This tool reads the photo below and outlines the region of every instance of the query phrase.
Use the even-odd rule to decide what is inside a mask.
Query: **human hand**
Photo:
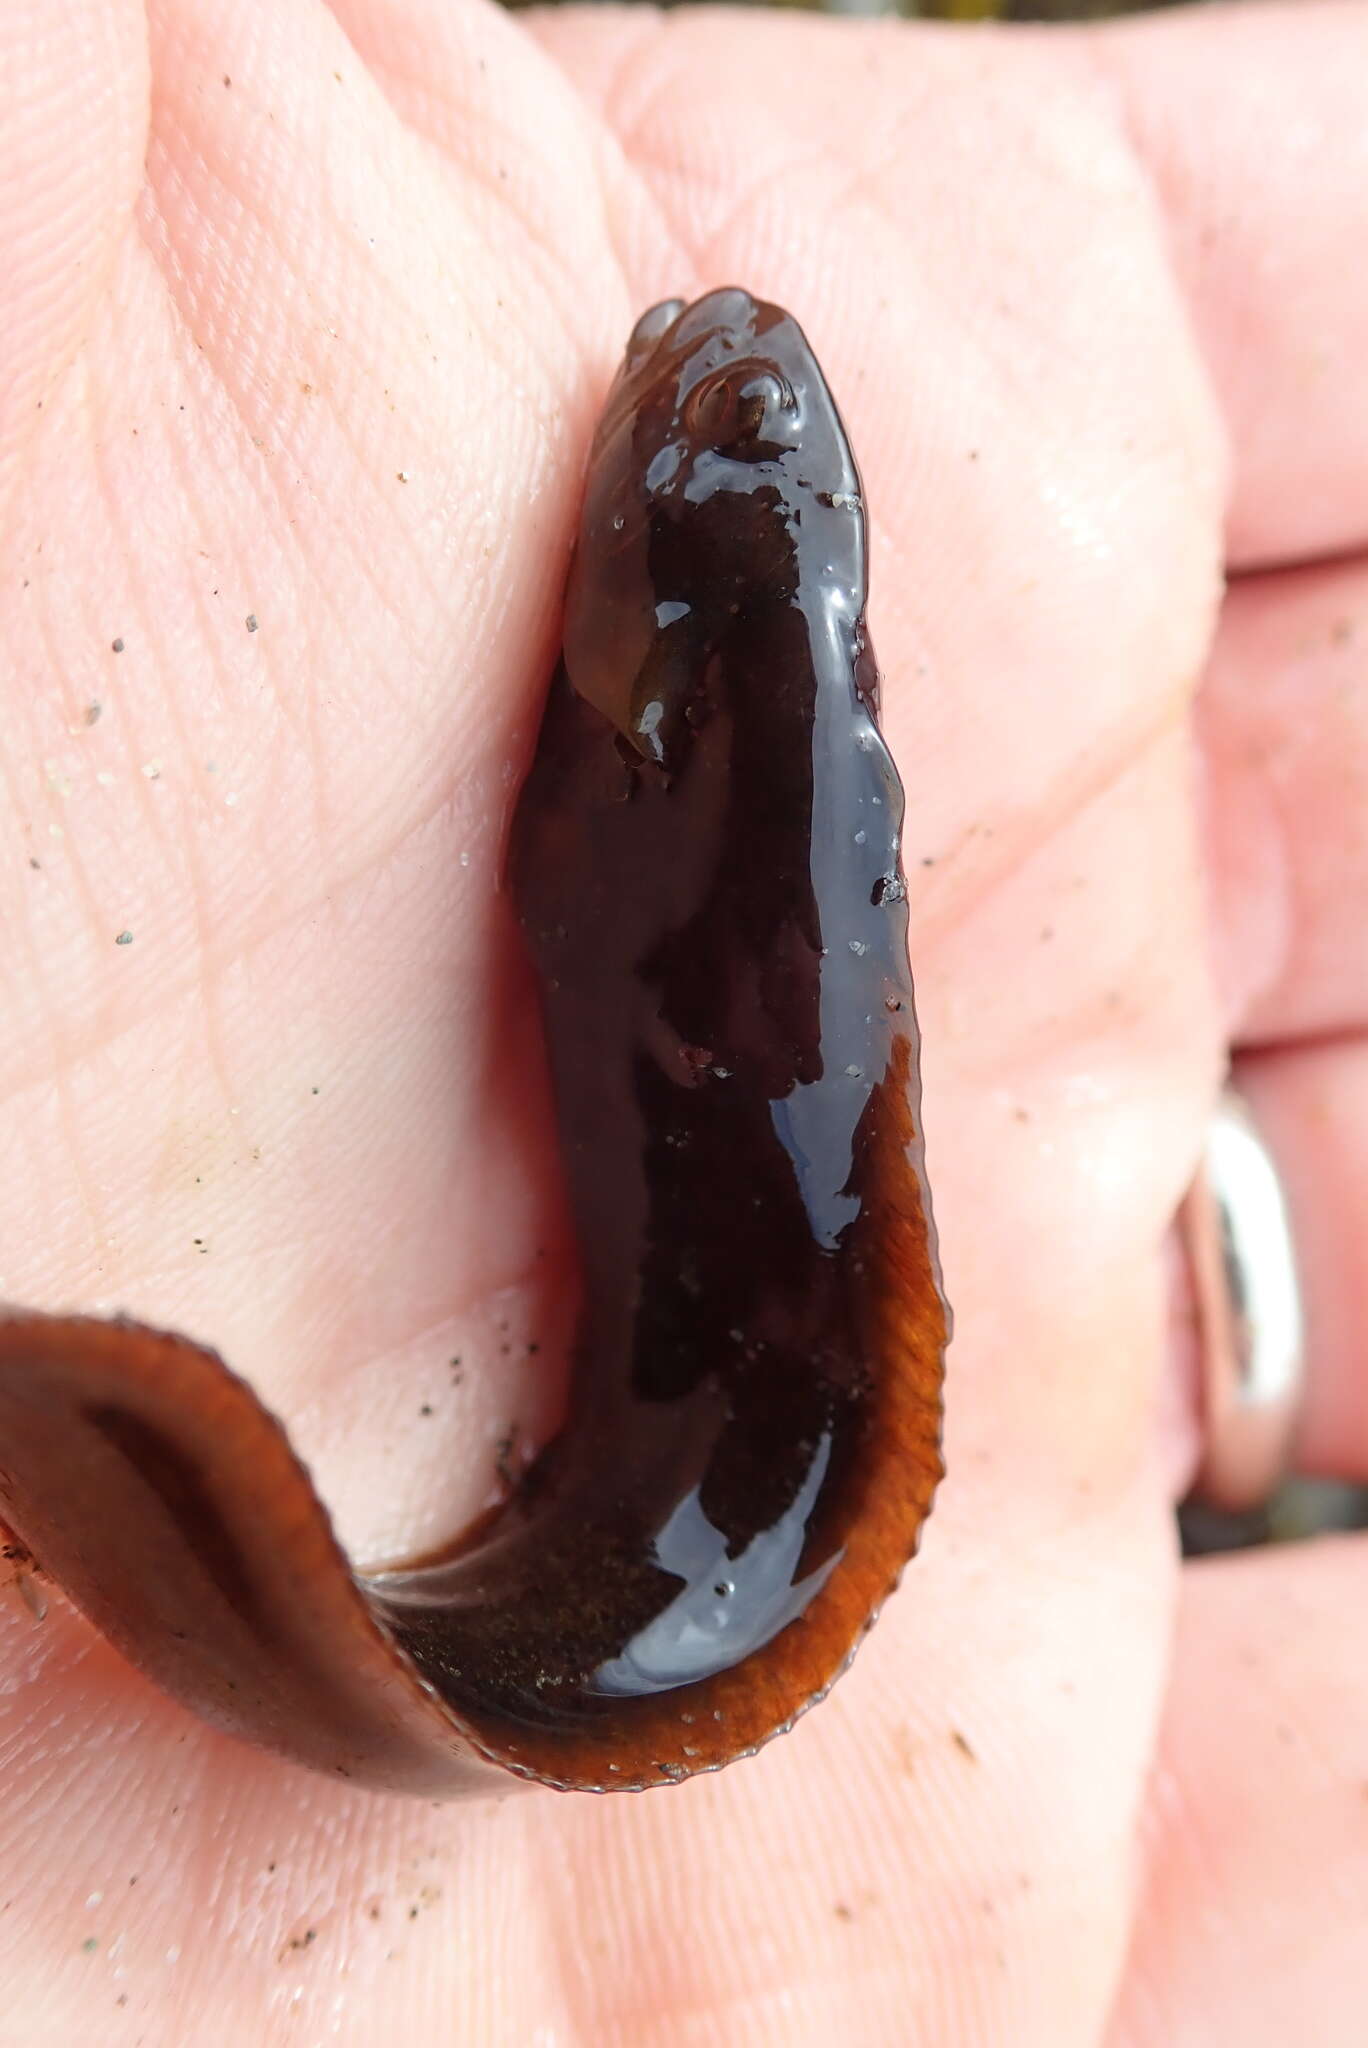
[[[217,1738],[152,1692],[67,1608],[0,1610],[6,2043],[545,2042],[1193,2045],[1353,2041],[1365,1886],[1364,1651],[1340,1620],[1362,1591],[1351,1543],[1178,1570],[1170,1514],[1195,1452],[1166,1329],[1163,1235],[1196,1156],[1226,1042],[1235,1039],[1298,1210],[1313,1324],[1306,1458],[1361,1477],[1368,1465],[1355,1255],[1368,1154],[1362,844],[1339,827],[1368,765],[1355,621],[1368,587],[1368,295],[1354,268],[1368,209],[1360,104],[1368,15],[1360,6],[1173,18],[1098,32],[990,36],[752,16],[563,13],[525,22],[443,0],[133,4],[22,0],[0,22],[0,234],[8,253],[0,485],[5,493],[0,1292],[37,1305],[119,1306],[214,1342],[288,1421],[355,1556],[416,1551],[479,1506],[510,1422],[531,1440],[553,1422],[568,1294],[525,982],[497,892],[503,828],[550,666],[581,463],[602,389],[634,315],[654,298],[735,279],[790,306],[808,328],[852,429],[872,508],[872,629],[903,778],[931,1172],[955,1321],[944,1485],[920,1560],[832,1700],[754,1761],[644,1801],[521,1796],[436,1809],[347,1792]],[[1206,665],[1194,780],[1188,701]]]

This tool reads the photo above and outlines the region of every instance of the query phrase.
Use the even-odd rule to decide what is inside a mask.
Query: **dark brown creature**
[[[947,1331],[921,1160],[917,1064],[899,839],[903,795],[877,726],[877,675],[865,632],[865,533],[860,481],[834,404],[799,328],[785,312],[734,289],[656,308],[637,325],[598,432],[566,610],[564,653],[512,834],[510,882],[540,977],[564,1164],[580,1240],[586,1293],[567,1422],[504,1506],[439,1563],[356,1576],[279,1424],[211,1351],[127,1321],[0,1315],[0,1510],[46,1569],[131,1659],[209,1721],[315,1767],[375,1785],[433,1794],[479,1789],[509,1771],[568,1788],[644,1787],[715,1767],[756,1748],[830,1687],[914,1549],[938,1479],[942,1360]]]

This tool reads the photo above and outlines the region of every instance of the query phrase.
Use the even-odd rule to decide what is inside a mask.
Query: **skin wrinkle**
[[[661,53],[675,17],[669,12],[651,15],[643,8],[639,40],[629,48],[603,102],[611,135],[621,151],[623,167],[636,192],[643,193],[663,228],[680,265],[681,281],[676,289],[700,290],[709,274],[708,254],[725,239],[722,230],[711,231],[707,242],[699,247],[683,221],[674,218],[666,191],[674,166],[655,152],[657,133],[654,117],[658,106],[671,100],[673,80]],[[781,189],[791,171],[824,163],[830,153],[826,146],[796,148],[776,172],[767,166],[746,198],[734,202],[732,218],[741,218],[767,190]],[[665,76],[659,84],[652,84],[643,104],[627,113],[622,105],[640,72],[649,75],[664,68]],[[718,178],[713,189],[730,197],[736,192],[735,180]]]
[[[540,324],[523,336],[519,356],[540,372],[541,386],[537,393],[529,394],[509,353],[505,353],[505,336],[499,323],[491,323],[489,354],[503,372],[509,395],[516,400],[530,399],[537,445],[549,439],[560,421],[563,368],[567,356],[580,363],[586,355],[585,338],[575,334],[573,314],[580,311],[583,298],[558,236],[516,206],[516,192],[501,181],[495,187],[480,179],[447,148],[391,105],[396,125],[432,162],[445,182],[459,184],[456,209],[474,203],[477,215],[490,207],[505,217],[485,240],[502,240],[511,223],[532,238],[532,245],[543,260],[542,285],[554,285],[560,329],[545,335]],[[519,152],[510,132],[508,156],[515,158]]]
[[[37,928],[28,922],[38,909],[30,896],[26,905],[28,916],[20,921],[31,934],[29,974],[33,986],[39,991],[46,1031],[45,1042],[61,1049],[67,1038],[60,1007],[52,998],[43,948],[39,944]],[[60,843],[68,870],[75,875],[78,890],[85,898],[92,934],[97,928],[94,887],[86,864],[79,852],[80,839],[63,826]],[[45,608],[38,605],[38,630],[49,656],[49,673],[59,674],[63,671],[58,649],[53,641]],[[88,1021],[98,1029],[100,1019],[92,1016]]]
[[[55,1094],[58,1122],[64,1135],[77,1202],[86,1217],[97,1271],[100,1257],[108,1241],[97,1195],[90,1175],[84,1164],[80,1147],[80,1117],[69,1074],[60,1073],[51,1076],[51,1085]]]
[[[655,183],[675,176],[678,163],[657,153],[660,112],[671,110],[676,90],[675,51],[699,25],[697,19],[673,11],[641,7],[631,10],[636,40],[627,45],[607,84],[594,94],[597,105],[634,178],[645,179],[656,204]],[[895,134],[903,121],[915,121],[916,109],[903,106],[891,115],[877,117],[875,135]],[[718,173],[711,182],[711,195],[731,197],[736,189],[734,182]],[[801,164],[814,156],[825,162],[831,157],[830,139],[821,151],[795,150],[793,161]],[[554,13],[546,11],[532,15],[533,22],[555,35],[557,25]],[[808,30],[829,34],[832,24],[816,17]],[[871,27],[865,34],[870,41],[878,30]],[[684,239],[675,229],[675,240],[682,247]],[[762,120],[770,110],[759,108]],[[896,49],[896,33],[890,48]],[[764,184],[771,181],[766,170]],[[775,131],[767,128],[766,139]]]
[[[697,297],[705,283],[669,219],[667,209],[643,176],[624,136],[616,110],[620,95],[625,97],[641,57],[654,52],[661,34],[667,32],[672,16],[644,5],[635,5],[619,25],[630,30],[604,96],[604,121],[595,124],[593,142],[599,216],[624,306],[633,305],[632,276],[635,268],[626,246],[620,216],[625,200],[650,217],[646,238],[661,270],[669,279],[668,292]],[[592,118],[596,110],[559,60],[554,46],[536,45],[575,100],[577,107]],[[554,28],[555,13],[535,8],[524,19]]]
[[[1148,751],[1161,745],[1187,716],[1187,685],[1173,685],[1170,701],[1160,697],[1152,707],[1147,705],[1103,747],[1074,755],[1042,789],[1040,802],[1058,822],[1056,830],[1062,832],[1084,812],[1119,785]],[[1031,835],[1038,822],[1031,812],[1024,810],[994,826],[991,850],[974,869],[970,881],[951,893],[947,901],[919,914],[912,940],[920,956],[933,955],[954,929],[971,918],[1035,848]],[[937,855],[937,869],[953,873],[955,861],[970,852],[981,852],[983,836],[970,826],[957,844]],[[995,1046],[991,1057],[995,1061],[1001,1054]]]
[[[733,203],[716,228],[710,225],[706,239],[693,246],[691,259],[693,272],[700,278],[718,274],[717,250],[736,242],[738,224],[749,220],[762,210],[767,199],[783,193],[807,171],[818,171],[828,167],[830,159],[829,145],[821,141],[812,146],[798,149],[777,164],[768,164],[747,190],[736,196],[734,186],[726,189]],[[677,240],[684,240],[683,223],[675,222],[672,229]]]
[[[1368,565],[1368,550],[1356,543],[1346,543],[1341,546],[1330,547],[1308,559],[1296,559],[1259,566],[1229,565],[1227,572],[1227,586],[1233,593],[1247,587],[1255,590],[1266,587],[1271,578],[1315,577],[1322,572],[1332,573],[1338,570],[1359,570]]]
[[[290,565],[312,576],[319,599],[324,597],[323,587],[303,545],[293,540],[295,524],[281,495],[281,481],[273,472],[268,458],[260,452],[248,421],[237,406],[232,390],[216,375],[207,351],[193,339],[184,311],[168,293],[165,302],[175,329],[189,345],[184,358],[175,359],[173,337],[170,364],[190,398],[196,398],[197,366],[201,364],[214,392],[223,399],[243,430],[234,454],[255,469],[264,488],[257,494],[261,512],[276,535],[291,535]],[[218,635],[206,629],[206,643],[217,657],[243,629],[242,619],[235,615],[231,627],[225,622]],[[163,443],[168,458],[188,481],[184,444],[173,434],[166,434]],[[361,581],[373,576],[372,558],[359,546],[351,556],[350,567]],[[277,717],[288,724],[296,718],[288,693],[272,692],[272,708]],[[237,579],[239,589],[250,589],[253,578],[246,572],[245,559],[236,549],[222,559],[239,568]],[[396,638],[404,640],[409,618],[393,605],[387,611],[387,632],[391,624]],[[140,244],[150,258],[160,280],[165,281],[166,267],[158,262],[154,244],[144,235]],[[194,609],[209,629],[209,615],[198,582],[194,583]],[[222,549],[222,537],[211,522],[200,522],[199,539],[212,539]],[[280,518],[273,522],[268,518],[272,502],[278,507]],[[406,650],[416,664],[419,650],[414,643]],[[383,686],[385,667],[377,665],[376,680]],[[193,505],[194,499],[187,489],[187,504]],[[235,531],[242,522],[235,520],[230,524]]]
[[[558,286],[557,298],[573,304],[576,293],[574,283],[567,282],[565,261],[555,231],[526,217],[519,218],[510,194],[501,207],[531,239],[530,247],[542,259],[543,275]],[[573,336],[562,306],[562,327],[557,348],[550,337],[542,351],[540,328],[534,329],[533,358],[544,371],[549,389],[554,393],[557,387],[545,366],[554,359],[562,363],[568,353],[574,362],[583,364],[586,354],[585,340]],[[538,424],[545,436],[559,422],[560,410],[554,394],[538,416]],[[516,380],[509,376],[515,398],[524,395]],[[465,173],[466,181],[477,194],[482,189]],[[499,199],[502,194],[491,194],[486,186],[482,191],[486,199]],[[449,175],[457,169],[447,158],[443,166]],[[498,326],[495,322],[494,333],[498,337]]]
[[[184,505],[189,509],[189,529],[201,542],[214,536],[214,524],[197,493],[184,441],[173,434],[163,438],[167,456],[177,475]],[[306,757],[313,765],[313,828],[316,844],[327,844],[327,817],[321,782],[327,755],[319,743],[318,717],[312,696],[305,692]],[[203,585],[196,577],[189,584],[191,613],[197,621],[204,648],[222,653],[227,644],[228,630],[224,625],[216,632]],[[198,857],[197,834],[186,835],[193,893],[207,903],[209,892],[201,887],[207,871]],[[297,628],[306,634],[305,655],[321,653],[321,642],[311,624],[312,613],[305,613],[305,622]],[[201,957],[207,961],[210,953],[202,903],[197,900],[195,910]],[[198,773],[206,773],[196,758],[188,726],[182,720],[180,730],[184,759],[195,760]],[[278,716],[289,722],[289,703],[273,692],[273,703]],[[173,663],[162,662],[163,679],[175,674]],[[176,694],[163,687],[163,700]],[[246,588],[246,575],[239,580]],[[219,804],[210,806],[217,813]]]
[[[693,267],[687,253],[676,240],[663,207],[643,183],[631,181],[626,155],[614,135],[604,134],[601,139],[596,171],[603,197],[602,206],[608,253],[619,284],[624,304],[632,305],[631,279],[637,268],[631,253],[632,243],[645,242],[650,248],[661,282],[660,292],[699,295],[704,283]],[[628,207],[641,218],[632,230],[623,216]]]
[[[1360,1027],[1347,1026],[1318,1032],[1295,1033],[1239,1048],[1240,1052],[1247,1055],[1252,1069],[1266,1059],[1272,1060],[1287,1055],[1347,1052],[1355,1051],[1365,1044],[1365,1034]]]
[[[554,442],[555,431],[560,425],[560,413],[554,401],[544,396],[533,400],[534,419],[526,424],[533,456]],[[421,549],[410,549],[410,570],[426,579],[427,615],[439,620],[443,615],[448,592],[434,572],[427,572]],[[216,380],[254,447],[262,446],[253,428],[253,416],[238,390],[220,372]],[[162,145],[173,184],[206,220],[212,221],[212,214],[196,202],[191,188],[187,185],[174,153]],[[269,457],[263,449],[260,468],[282,510],[282,524],[287,531],[293,527],[283,495],[284,481],[273,473]],[[340,432],[357,460],[353,476],[365,479],[371,467],[346,429],[344,413],[333,410],[334,432]],[[389,611],[386,615],[396,637],[405,638],[412,632],[411,621],[423,615],[422,607],[415,606],[409,611]],[[268,246],[275,249],[282,273],[288,275],[293,268],[288,249],[269,233],[266,218],[255,216]],[[504,372],[508,395],[517,401],[527,396],[504,360],[494,351],[488,359]],[[195,348],[208,357],[211,353],[195,338],[190,322],[191,308],[181,303],[174,291],[168,291],[168,302],[180,312]],[[372,554],[358,549],[353,565],[363,581],[371,575]],[[389,510],[393,496],[383,485],[378,492],[379,501]],[[157,182],[149,167],[148,204],[153,205]],[[168,217],[163,208],[158,217],[166,223],[168,246],[174,247],[176,238],[170,233]],[[420,308],[413,308],[413,331],[421,331],[422,319]],[[202,167],[218,180],[219,175],[205,157]],[[221,188],[234,197],[232,186],[220,180]],[[515,408],[514,417],[523,419],[526,408]],[[183,131],[194,152],[195,144],[188,129]],[[391,276],[386,282],[393,292],[398,281]],[[171,277],[181,276],[178,266],[172,266]],[[278,417],[272,408],[270,418]]]
[[[458,150],[479,115],[487,122],[499,115],[498,97],[489,86],[489,61],[481,54],[476,77],[485,83],[482,91],[471,78],[458,104],[452,88],[439,98],[430,61],[420,69],[406,69],[392,59],[396,53],[379,39],[369,60],[362,56],[353,30],[341,16],[353,10],[334,7],[331,11],[355,56],[380,80],[391,80],[391,89],[379,88],[398,127],[428,154],[447,182],[459,181],[458,202],[492,209],[504,216],[497,231],[501,239],[510,225],[526,233],[544,264],[540,284],[553,286],[558,327],[547,333],[540,324],[520,337],[524,354],[530,353],[541,368],[552,400],[537,422],[545,430],[558,418],[556,397],[566,356],[582,363],[604,340],[602,317],[586,318],[580,276],[565,247],[564,237],[547,226],[535,209],[520,206],[517,180],[482,177]],[[451,24],[453,64],[468,55],[460,32],[475,18],[485,47],[492,51],[496,70],[521,52],[509,43],[519,32],[498,17],[455,17]],[[528,145],[512,126],[487,129],[489,143],[480,145],[478,162],[486,167],[504,154],[507,168],[517,169]],[[496,324],[488,339],[496,351],[504,346],[505,337]],[[629,303],[624,279],[623,306]],[[616,347],[615,330],[607,345]]]
[[[654,114],[658,104],[669,101],[673,83],[667,71],[664,82],[647,96],[644,106],[626,111],[622,103],[627,96],[619,79],[603,97],[604,107],[638,183],[653,170],[670,174],[674,166],[654,153]],[[862,195],[902,242],[907,240],[906,224],[888,206],[876,182],[894,167],[900,142],[905,151],[910,121],[907,108],[899,108],[897,116],[851,138],[861,150],[878,154],[884,144],[895,145],[892,159],[853,168],[845,190],[834,197],[834,207]],[[710,229],[708,241],[692,253],[692,277],[712,275],[711,250],[734,240],[736,223],[752,213],[767,191],[784,188],[795,172],[829,163],[831,150],[829,140],[768,170],[760,183],[735,204],[720,226]],[[1071,65],[1063,50],[1054,49],[1051,62],[1040,67],[1045,83],[1063,88],[1073,86],[1080,102],[1101,97],[1111,103],[1110,80],[1105,95],[1097,93],[1103,72],[1081,60]],[[1156,193],[1142,162],[1132,148],[1126,155],[1126,175],[1115,179],[1116,190],[1127,199],[1139,198],[1151,213],[1157,234],[1163,220]],[[681,17],[670,13],[654,18],[655,36],[649,36],[645,25],[624,66],[630,76],[638,67],[639,53],[647,44],[659,67],[660,40]],[[882,31],[895,55],[902,25],[871,24],[867,34],[871,42]],[[1016,378],[1015,350],[1009,347],[993,353],[995,368]],[[1060,343],[1058,329],[1042,315],[1036,324],[1057,360]],[[938,37],[957,37],[961,32],[930,23],[922,29],[931,48]],[[1073,364],[1081,373],[1091,369],[1091,360],[1080,338]],[[1044,142],[1038,124],[1020,131],[1017,140]],[[736,189],[734,179],[718,179],[716,188],[731,197]],[[1051,149],[1043,159],[1050,173],[1058,169],[1058,153]],[[1028,381],[1020,384],[1020,395],[1034,402],[1035,393]],[[1018,323],[1030,310],[1028,302],[1012,308]],[[684,240],[678,223],[670,224],[676,245]],[[991,339],[992,329],[986,326],[978,333],[981,342]],[[989,48],[995,39],[992,30],[980,31]],[[998,82],[999,66],[988,67],[994,84]],[[812,24],[818,31],[835,25],[821,22]]]
[[[454,807],[459,784],[416,820],[410,821],[380,857],[368,853],[355,867],[329,882],[315,897],[307,898],[286,913],[279,922],[263,926],[252,940],[205,968],[211,980],[221,981],[226,975],[242,970],[254,956],[293,930],[308,924],[352,889],[369,880],[376,865],[387,865],[414,839],[422,836]],[[177,983],[164,976],[147,993],[144,1007],[125,1011],[125,1019],[112,1037],[107,1035],[99,1041],[98,1051],[113,1050],[147,1024],[149,1018],[164,1012],[168,1004],[189,996],[203,985],[186,978]],[[26,1090],[41,1089],[54,1072],[45,1064],[41,1071],[18,1076],[5,1084],[5,1098],[13,1103],[15,1097]],[[64,1070],[94,1061],[97,1045],[76,1041],[65,1047]]]
[[[42,957],[35,930],[29,918],[22,915],[17,918],[6,920],[4,928],[5,955],[12,972],[15,965],[21,965],[26,980],[37,980]],[[6,816],[22,817],[28,807],[20,795],[17,784],[17,760],[11,768],[8,750],[0,745],[0,777],[3,781]],[[36,847],[43,843],[35,836],[31,822],[25,824],[24,845]],[[25,957],[21,964],[14,962],[12,949],[20,945],[25,946]],[[41,855],[35,852],[28,857],[41,859]]]
[[[547,1267],[529,1267],[524,1274],[514,1273],[505,1277],[494,1289],[494,1298],[504,1295],[522,1279],[527,1280],[529,1292],[535,1295],[536,1289],[534,1281],[546,1285],[548,1277]],[[490,1290],[482,1287],[475,1296],[463,1298],[451,1313],[456,1316],[468,1312],[474,1298],[482,1301],[489,1297]],[[405,1350],[411,1350],[419,1344],[421,1335],[415,1336],[408,1332],[406,1328],[402,1343]],[[346,1364],[346,1357],[340,1357],[334,1361],[340,1374]],[[547,1362],[548,1367],[554,1365],[554,1355],[550,1355]],[[71,1142],[74,1148],[77,1141],[74,1133]],[[178,1069],[183,1072],[183,1060]],[[194,1261],[190,1259],[189,1264],[193,1266]],[[186,1270],[183,1263],[180,1270]],[[144,1285],[148,1281],[144,1275]],[[306,1245],[302,1250],[307,1251]],[[246,1362],[240,1359],[239,1363]]]
[[[242,435],[241,458],[255,469],[262,486],[261,503],[275,502],[280,514],[272,529],[276,536],[293,535],[295,525],[285,493],[287,484],[253,427],[253,416],[244,406],[243,394],[216,372],[210,350],[193,336],[190,313],[168,289],[166,302],[182,333],[204,365],[240,426]],[[415,623],[423,614],[420,607],[402,608],[386,603],[375,580],[374,553],[357,546],[350,558],[351,569],[363,586],[368,583],[385,607],[385,637],[400,640],[415,667],[424,666]],[[421,561],[421,552],[413,549],[408,568],[422,580],[430,618],[442,619],[449,594]],[[352,478],[365,479],[371,469],[338,412],[334,416],[334,428],[355,460]],[[319,566],[311,561],[301,540],[293,544],[294,563],[308,573],[321,600],[326,596]],[[392,503],[389,486],[377,480],[369,499],[389,513]],[[147,206],[155,208],[155,187],[149,182]],[[276,703],[281,715],[289,715],[285,701],[278,697]],[[188,356],[183,368],[189,371],[197,357]],[[149,240],[145,245],[156,262],[156,251]],[[377,664],[377,678],[384,678],[384,664]],[[270,408],[264,417],[278,417]],[[160,266],[164,280],[169,284],[165,269]],[[154,216],[165,226],[163,214]],[[333,538],[344,539],[340,529]]]
[[[409,827],[408,831],[421,831],[437,809],[444,808],[455,800],[459,792],[459,785],[434,808],[434,812],[420,817],[415,824]],[[409,834],[406,832],[387,849],[380,849],[369,857],[382,859],[390,857]],[[289,716],[288,704],[277,697],[277,707],[284,715]],[[144,803],[149,804],[154,791],[138,792]],[[338,886],[345,888],[348,877],[344,877]]]
[[[212,1069],[224,1085],[224,1100],[231,1100],[231,1089],[227,1086],[228,1062],[211,985],[205,971],[209,955],[205,905],[204,868],[194,831],[174,836],[174,848],[185,864],[185,888],[177,892],[187,899],[193,956],[184,971],[205,996],[204,1037]],[[145,775],[139,775],[141,808],[150,828],[146,836],[159,851],[164,871],[177,881],[177,861],[173,856],[173,836],[170,822],[158,812],[158,784]],[[153,666],[165,677],[175,672],[167,657],[156,607],[135,590],[129,602],[138,623],[139,639],[150,649]],[[117,497],[109,479],[99,440],[93,438],[89,454],[98,492],[105,498],[109,531],[119,531]],[[162,689],[160,699],[178,736],[185,759],[193,759],[184,711],[173,690]]]
[[[62,303],[59,279],[69,294],[73,279],[79,281],[79,304],[71,306],[62,337],[27,374],[14,368],[15,331],[9,333],[12,425],[0,441],[0,509],[7,510],[9,493],[20,475],[49,393],[80,348],[85,330],[104,289],[117,240],[116,214],[124,198],[131,205],[140,174],[147,94],[145,37],[131,33],[136,10],[124,7],[125,25],[107,12],[95,27],[103,47],[86,49],[81,83],[100,80],[99,103],[116,105],[126,94],[121,74],[135,67],[142,83],[141,105],[129,108],[122,145],[101,150],[99,121],[87,129],[83,151],[69,154],[55,173],[59,177],[79,176],[88,206],[101,158],[106,158],[98,181],[102,215],[98,236],[81,235],[75,217],[68,232],[73,240],[85,242],[88,253],[67,259],[59,223],[49,218],[35,240],[52,278],[47,300],[28,324],[51,331],[53,307]],[[0,127],[14,147],[60,130],[64,102],[73,98],[70,76],[57,106],[36,97],[34,83],[44,81],[43,58],[68,53],[73,32],[62,16],[72,10],[53,5],[37,43],[9,73],[10,93],[0,82]],[[11,305],[24,305],[25,268],[21,252],[5,246],[4,260]],[[6,162],[6,188],[11,207],[19,203],[22,165]],[[50,162],[45,162],[45,185],[53,174]],[[107,160],[111,153],[122,158],[112,169]],[[4,212],[0,209],[0,236],[5,232]]]

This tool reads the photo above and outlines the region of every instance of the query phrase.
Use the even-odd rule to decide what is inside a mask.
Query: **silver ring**
[[[1192,1278],[1198,1328],[1205,1449],[1192,1491],[1210,1505],[1233,1513],[1248,1510],[1266,1501],[1288,1469],[1301,1410],[1305,1369],[1304,1320],[1294,1241],[1281,1179],[1240,1092],[1228,1081],[1210,1123],[1204,1156],[1180,1210],[1179,1223]]]

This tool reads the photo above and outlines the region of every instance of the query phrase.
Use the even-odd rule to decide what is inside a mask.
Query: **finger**
[[[1362,1251],[1368,1239],[1368,1039],[1358,1038],[1268,1052],[1240,1061],[1238,1074],[1278,1168],[1286,1192],[1301,1276],[1306,1333],[1306,1401],[1294,1456],[1301,1469],[1359,1481],[1368,1480],[1368,1270]]]
[[[1362,1540],[1323,1540],[1313,1545],[1204,1562],[1185,1571],[1174,1673],[1149,1799],[1142,1907],[1108,2048],[1208,2048],[1212,2042],[1238,2042],[1241,2048],[1284,2048],[1291,2041],[1313,2041],[1317,2048],[1358,2048],[1363,2038],[1364,1928],[1368,1923],[1368,1782],[1362,1736],[1368,1695],[1368,1637],[1350,1620],[1361,1612],[1366,1556]]]
[[[1086,41],[1121,90],[1128,123],[1161,195],[1173,257],[1231,434],[1235,464],[1227,543],[1234,566],[1289,562],[1346,550],[1368,541],[1368,272],[1360,259],[1368,238],[1368,127],[1363,118],[1363,81],[1368,69],[1368,7],[1333,5],[1199,11],[1110,27]]]
[[[84,339],[138,191],[147,123],[148,81],[144,8],[133,0],[10,0],[0,12],[0,264],[5,310],[0,335],[0,514],[46,399]]]
[[[1227,598],[1196,716],[1203,757],[1217,968],[1231,1037],[1248,1045],[1353,1030],[1368,1022],[1368,942],[1363,931],[1368,875],[1368,562],[1358,561],[1265,575],[1236,584]]]

